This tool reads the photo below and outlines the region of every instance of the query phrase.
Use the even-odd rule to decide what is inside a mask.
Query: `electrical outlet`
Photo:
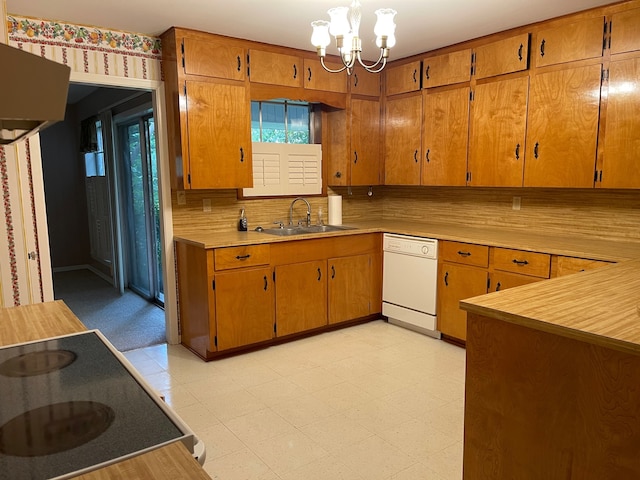
[[[209,199],[203,199],[203,212],[209,213],[210,211],[211,213],[211,200]]]
[[[186,194],[184,190],[180,190],[178,191],[177,192],[177,204],[180,205],[186,205]]]
[[[512,208],[514,210],[520,210],[521,208],[521,197],[515,197],[515,196],[513,197]]]

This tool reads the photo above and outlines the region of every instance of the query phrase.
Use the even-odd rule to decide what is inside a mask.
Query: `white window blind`
[[[299,195],[320,194],[322,190],[322,154],[321,145],[309,144],[261,143],[252,143],[253,155],[253,188],[243,188],[243,196],[250,197],[284,195]]]

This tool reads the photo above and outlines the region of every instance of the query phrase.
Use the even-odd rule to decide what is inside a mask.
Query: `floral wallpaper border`
[[[88,48],[104,52],[112,52],[138,56],[142,56],[159,60],[161,56],[161,43],[159,38],[151,37],[133,33],[109,30],[25,17],[19,17],[7,15],[7,29],[10,40],[37,43],[45,42],[51,45],[64,46],[84,49]]]

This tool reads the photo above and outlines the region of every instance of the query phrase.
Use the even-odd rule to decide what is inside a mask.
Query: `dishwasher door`
[[[384,252],[383,295],[383,302],[392,304],[420,312],[435,316],[436,310],[437,260],[432,258],[424,258],[392,252]]]

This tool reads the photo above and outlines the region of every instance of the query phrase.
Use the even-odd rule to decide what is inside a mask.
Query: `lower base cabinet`
[[[372,269],[374,268],[372,254],[354,256],[329,259],[328,278],[329,290],[328,295],[329,301],[328,324],[334,324],[373,314],[371,297],[372,287]]]
[[[314,329],[327,325],[327,289],[326,260],[276,266],[275,270],[276,286],[276,335],[279,337]]]

